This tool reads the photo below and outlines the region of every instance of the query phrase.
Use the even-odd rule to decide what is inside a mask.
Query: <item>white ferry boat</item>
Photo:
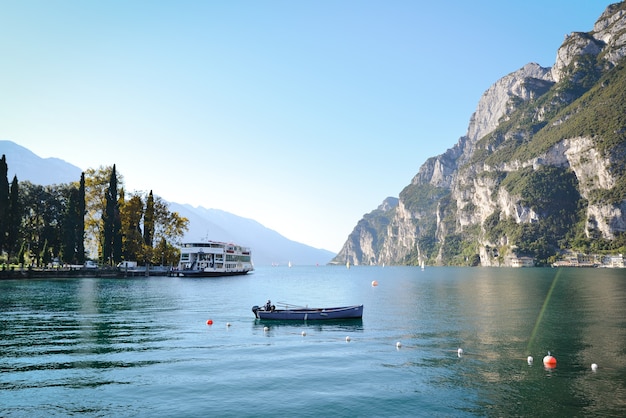
[[[179,264],[177,269],[173,271],[174,275],[180,277],[208,277],[238,275],[242,275],[246,274],[254,269],[252,262],[250,248],[244,247],[230,243],[217,242],[213,241],[208,241],[199,243],[185,243],[180,247],[181,252]]]

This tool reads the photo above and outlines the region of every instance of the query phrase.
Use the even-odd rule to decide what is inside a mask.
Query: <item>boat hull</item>
[[[255,306],[252,309],[257,319],[267,320],[296,321],[338,320],[351,319],[361,319],[363,314],[363,305],[354,305],[354,306],[327,308],[309,308],[287,309],[278,309],[267,311]]]
[[[193,270],[179,270],[174,272],[174,275],[178,277],[213,277],[232,276],[243,275],[247,274],[250,270],[240,271],[215,271]]]

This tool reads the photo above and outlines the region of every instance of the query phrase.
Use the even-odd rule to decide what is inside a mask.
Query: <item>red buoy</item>
[[[556,358],[549,354],[543,358],[543,362],[545,367],[550,368],[555,368],[557,364]]]
[[[213,323],[214,322],[210,319],[208,320],[207,320],[206,324],[208,325],[212,325]]]

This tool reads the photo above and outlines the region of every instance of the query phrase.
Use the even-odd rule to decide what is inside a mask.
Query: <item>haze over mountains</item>
[[[295,265],[312,265],[328,263],[335,254],[329,251],[315,248],[287,239],[275,231],[267,228],[254,220],[245,218],[217,209],[209,209],[168,201],[171,210],[190,220],[188,229],[183,241],[197,241],[211,240],[232,242],[251,247],[255,265],[286,264],[290,262]],[[3,140],[0,143],[0,154],[6,155],[9,184],[16,174],[19,181],[27,181],[41,185],[63,184],[79,181],[83,170],[59,158],[41,158],[29,150],[11,141]],[[158,196],[158,188],[154,188],[153,193]],[[123,167],[117,168],[123,175]]]

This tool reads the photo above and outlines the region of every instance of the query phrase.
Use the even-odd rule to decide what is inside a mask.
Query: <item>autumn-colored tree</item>
[[[102,238],[103,216],[106,205],[106,191],[109,185],[113,168],[112,166],[105,167],[101,166],[97,169],[90,168],[85,171],[85,221],[84,229],[85,233],[85,251],[92,258],[96,256],[102,260],[103,246]],[[123,187],[123,176],[116,172],[117,183],[118,187]]]
[[[122,253],[124,260],[143,260],[143,242],[141,224],[143,213],[143,203],[140,195],[133,195],[129,200],[124,202],[120,207],[121,218],[122,222]]]
[[[174,245],[179,244],[181,240],[188,228],[189,219],[182,217],[176,212],[170,212],[168,204],[158,197],[154,197],[154,240],[159,242],[158,247],[153,253],[153,263],[157,264],[170,265],[178,263],[179,251]]]

